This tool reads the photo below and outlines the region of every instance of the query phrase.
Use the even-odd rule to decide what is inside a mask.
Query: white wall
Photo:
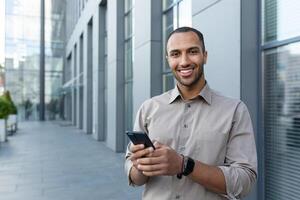
[[[201,1],[197,0],[193,0],[192,4],[193,22],[193,26],[203,33],[208,56],[207,64],[205,66],[205,75],[210,87],[222,93],[222,94],[236,98],[240,98],[240,64],[241,60],[240,51],[240,0],[203,0]]]
[[[117,86],[116,82],[117,76],[117,65],[118,61],[117,56],[117,29],[118,29],[116,20],[117,20],[116,14],[117,8],[117,0],[109,0],[107,7],[107,22],[108,20],[107,28],[108,34],[107,38],[108,52],[108,61],[107,76],[108,74],[107,81],[108,81],[107,88],[107,96],[108,100],[107,104],[108,108],[107,117],[107,140],[106,142],[108,146],[114,150],[116,149],[116,139],[117,141],[116,134],[117,130],[116,123],[117,119],[116,112],[117,114],[116,106]]]
[[[150,98],[151,79],[151,0],[144,0],[142,1],[135,1],[135,16],[140,16],[134,18],[135,29],[134,30],[134,53],[133,74],[133,123],[135,120],[136,112],[141,105],[146,99]]]

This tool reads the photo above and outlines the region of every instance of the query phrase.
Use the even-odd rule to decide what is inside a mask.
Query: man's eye
[[[177,52],[172,52],[171,54],[170,52],[170,57],[175,57],[179,56],[179,53]]]
[[[197,50],[190,50],[190,54],[198,54],[200,52]]]

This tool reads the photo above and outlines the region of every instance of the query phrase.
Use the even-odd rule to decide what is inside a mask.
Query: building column
[[[107,145],[112,149],[119,152],[124,150],[124,97],[124,22],[124,1],[112,0],[108,2],[107,8],[108,10],[108,24],[109,24],[107,32],[110,33],[107,37],[108,41],[108,65],[107,80],[108,78],[107,93],[108,98],[107,107],[108,112],[107,115],[107,130],[109,130],[107,136]]]
[[[39,113],[39,117],[40,121],[44,121],[45,119],[45,0],[41,0],[41,7],[40,28],[40,51],[40,94]]]
[[[106,135],[105,131],[106,122],[105,117],[106,119],[105,97],[106,99],[105,88],[106,71],[105,66],[105,33],[106,29],[105,24],[106,17],[105,15],[107,7],[105,6],[107,5],[106,1],[102,1],[99,5],[98,13],[95,16],[95,20],[98,20],[95,27],[94,34],[95,41],[94,45],[97,46],[97,51],[94,52],[95,58],[94,63],[95,61],[94,67],[95,65],[94,71],[95,93],[96,99],[95,97],[96,103],[95,101],[94,123],[95,131],[93,135],[96,140],[103,141],[106,139]]]
[[[241,99],[244,101],[248,108],[251,116],[255,135],[258,155],[258,180],[256,185],[253,189],[251,193],[245,200],[254,200],[259,199],[263,196],[264,191],[263,178],[263,159],[261,159],[263,154],[263,134],[262,125],[263,119],[260,113],[262,113],[262,100],[261,87],[262,79],[260,73],[259,50],[260,44],[259,39],[260,35],[259,14],[260,10],[258,5],[258,1],[241,1],[241,85],[240,89]],[[263,195],[259,197],[258,194]]]
[[[162,40],[161,36],[162,32],[162,6],[160,1],[144,0],[146,1],[135,1],[135,15],[133,16],[135,25],[134,30],[135,40],[134,47],[135,56],[133,64],[133,114],[133,123],[135,120],[135,116],[137,111],[143,102],[147,99],[153,96],[160,94],[162,90],[161,70],[162,62]]]

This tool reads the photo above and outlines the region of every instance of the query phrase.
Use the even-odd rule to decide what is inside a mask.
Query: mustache
[[[193,69],[197,66],[194,64],[190,64],[192,65],[184,66],[186,67],[179,66],[178,65],[176,70],[180,70],[178,71],[183,70]]]

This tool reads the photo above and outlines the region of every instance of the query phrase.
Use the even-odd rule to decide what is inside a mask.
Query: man
[[[159,96],[154,97],[144,102],[137,114],[134,130],[146,132],[154,142],[155,150],[151,148],[144,148],[144,145],[134,145],[130,143],[127,150],[125,167],[131,185],[145,185],[143,199],[148,200],[184,199],[189,200],[197,199],[206,200],[231,199],[240,199],[249,193],[257,177],[257,162],[255,142],[250,116],[248,110],[243,102],[225,97],[210,89],[204,78],[204,65],[207,59],[203,36],[198,30],[188,27],[183,27],[175,30],[169,36],[167,43],[167,59],[170,67],[177,81],[175,88]]]

